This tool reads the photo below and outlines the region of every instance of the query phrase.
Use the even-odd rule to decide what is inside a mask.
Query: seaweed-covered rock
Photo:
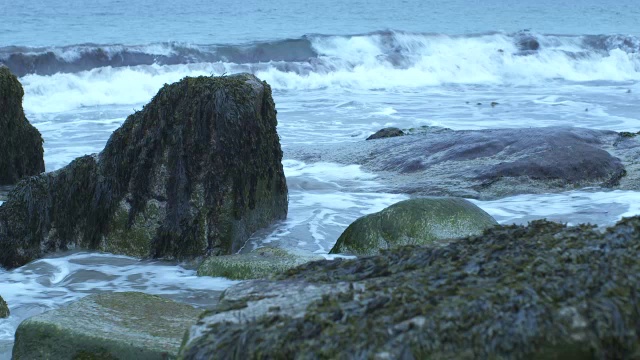
[[[10,314],[10,312],[7,304],[1,296],[0,297],[0,318],[5,318],[9,316]]]
[[[43,140],[38,130],[29,123],[25,116],[22,106],[24,91],[18,79],[10,72],[8,68],[0,65],[0,185],[16,184],[22,177],[44,173]]]
[[[22,181],[10,194],[0,210],[0,265],[11,268],[40,257],[48,252],[77,248],[94,249],[140,257],[157,257],[186,259],[207,255],[229,254],[237,251],[254,231],[286,217],[288,200],[286,183],[281,162],[282,153],[276,128],[276,112],[269,85],[248,74],[234,76],[186,78],[172,85],[165,85],[148,105],[128,118],[112,135],[101,154],[80,157],[63,169]]]
[[[197,274],[201,276],[224,277],[236,280],[267,278],[310,261],[324,260],[324,257],[297,253],[280,248],[270,247],[262,247],[254,250],[248,253],[220,256],[213,256],[206,258],[198,268]]]
[[[202,311],[187,305],[174,302],[157,296],[134,292],[92,294],[66,307],[49,311],[23,321],[17,329],[12,359],[172,359],[176,358],[186,328],[195,322]]]
[[[248,281],[230,288],[225,293],[218,308],[204,314],[188,333],[180,355],[185,359],[230,358],[371,359],[637,359],[640,349],[638,327],[640,320],[640,217],[625,219],[603,232],[589,225],[570,227],[545,221],[535,221],[526,226],[497,226],[480,235],[454,241],[444,246],[407,246],[386,251],[380,255],[349,260],[313,262],[288,271],[279,277],[280,281]],[[280,304],[272,304],[274,291]]]
[[[617,132],[579,128],[557,127],[540,128],[469,130],[456,131],[445,129],[421,131],[414,134],[357,143],[316,145],[288,146],[286,157],[311,162],[332,162],[362,165],[364,169],[379,174],[378,179],[389,186],[388,191],[430,196],[452,196],[487,200],[524,193],[543,193],[564,191],[586,187],[600,187],[628,189],[640,189],[640,168],[636,161],[640,148],[640,138],[622,138]]]
[[[486,229],[498,225],[496,221],[483,210],[465,199],[442,197],[432,197],[405,200],[390,206],[379,212],[359,218],[348,227],[339,238],[330,253],[342,253],[356,255],[373,255],[378,253],[382,250],[407,245],[420,245],[452,239],[481,234]]]
[[[371,140],[383,138],[402,136],[404,133],[401,129],[394,127],[387,127],[389,128],[384,128],[369,136],[366,140]]]

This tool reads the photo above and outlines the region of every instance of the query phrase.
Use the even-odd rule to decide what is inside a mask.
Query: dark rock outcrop
[[[536,37],[528,32],[524,31],[516,34],[514,38],[515,39],[515,43],[518,49],[523,53],[535,52],[540,49],[540,44]]]
[[[10,312],[7,304],[1,296],[0,297],[0,318],[5,318],[9,316],[10,314]]]
[[[19,81],[7,68],[0,65],[0,185],[9,185],[17,183],[22,177],[40,174],[45,170],[43,154],[43,140],[38,130],[29,123],[25,116],[22,106],[24,91]]]
[[[389,191],[431,196],[453,196],[469,198],[490,199],[525,193],[559,192],[588,186],[632,189],[640,184],[636,181],[624,181],[625,176],[637,180],[639,171],[634,161],[640,150],[640,141],[636,138],[621,137],[617,132],[563,127],[538,128],[423,132],[412,135],[377,140],[373,142],[365,141],[356,144],[288,147],[286,156],[308,162],[323,161],[362,165],[366,169],[379,175],[378,179],[389,186]]]
[[[276,127],[276,112],[269,85],[248,74],[234,76],[186,78],[172,85],[165,85],[144,109],[129,116],[123,125],[113,133],[100,155],[82,156],[61,170],[24,180],[9,195],[8,200],[0,209],[0,265],[11,268],[40,257],[48,252],[78,248],[93,249],[139,257],[186,259],[206,255],[228,254],[237,251],[254,231],[287,216],[287,187],[281,162],[282,154]]]
[[[366,140],[371,140],[383,138],[402,136],[404,133],[401,129],[393,127],[387,127],[389,128],[384,128],[369,136]]]
[[[573,227],[537,220],[526,226],[495,227],[481,235],[458,240],[443,246],[426,247],[408,246],[387,251],[381,255],[351,260],[313,262],[291,270],[280,276],[280,281],[249,281],[234,286],[226,291],[218,307],[207,313],[189,330],[181,354],[186,359],[231,358],[254,359],[266,358],[409,359],[635,359],[639,351],[640,291],[640,216],[623,220],[603,233],[588,225]]]
[[[330,253],[341,253],[360,256],[377,254],[382,250],[399,247],[405,245],[420,245],[480,234],[488,228],[497,225],[496,221],[483,210],[465,199],[445,197],[431,197],[405,200],[390,206],[379,212],[367,215],[358,219],[347,228],[338,239]]]

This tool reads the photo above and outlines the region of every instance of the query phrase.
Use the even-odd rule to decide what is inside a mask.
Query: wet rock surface
[[[454,196],[487,200],[524,193],[539,193],[558,192],[591,186],[598,187],[634,190],[640,188],[637,157],[640,150],[639,138],[620,136],[617,132],[563,127],[454,131],[448,129],[432,130],[398,137],[338,145],[324,145],[312,147],[291,146],[286,149],[285,157],[310,162],[326,161],[347,164],[360,164],[365,169],[379,175],[379,180],[388,186],[387,191],[430,196]]]
[[[637,341],[640,316],[638,309],[640,263],[640,216],[623,220],[603,233],[588,225],[574,227],[543,221],[535,221],[526,226],[500,226],[488,230],[482,235],[460,239],[443,246],[407,246],[387,251],[380,255],[356,259],[313,262],[291,270],[280,276],[278,281],[248,281],[228,289],[217,308],[202,315],[197,324],[191,327],[180,355],[187,359],[205,359],[213,357],[246,359],[285,358],[464,359],[487,358],[523,359],[584,359],[637,358],[640,348]]]
[[[181,304],[156,296],[133,292],[90,295],[66,307],[46,312],[23,321],[18,328],[13,351],[13,359],[176,359],[185,329],[194,322],[202,311],[185,304]]]
[[[268,278],[292,268],[311,261],[324,260],[324,257],[318,255],[304,254],[298,251],[288,251],[282,248],[268,247],[262,247],[254,250],[248,253],[208,257],[198,268],[198,275],[202,276],[223,277],[235,280],[240,280],[264,278]]]
[[[389,127],[380,130],[368,137],[366,140],[373,140],[383,138],[394,137],[401,136],[405,134],[401,129],[393,127]]]
[[[403,245],[421,245],[454,239],[471,235],[479,235],[486,229],[498,224],[489,214],[467,200],[458,198],[440,197],[431,197],[401,201],[377,213],[367,215],[358,219],[347,228],[338,239],[330,253],[341,253],[360,256],[377,254],[381,250],[399,247]]]
[[[9,316],[10,314],[10,312],[7,304],[2,297],[1,295],[0,298],[0,318],[5,318]]]
[[[10,72],[8,68],[0,65],[0,173],[0,185],[9,185],[17,183],[22,177],[36,175],[45,171],[43,152],[43,140],[39,131],[29,123],[25,116],[22,106],[22,101],[24,93],[22,86],[16,77]]]
[[[287,216],[287,187],[281,162],[282,153],[276,128],[276,113],[269,85],[248,74],[234,76],[186,78],[172,85],[165,85],[144,109],[129,116],[123,125],[112,134],[104,150],[99,154],[80,157],[61,170],[24,180],[11,191],[0,211],[0,265],[9,268],[17,267],[53,251],[75,249],[89,249],[140,257],[187,259],[207,255],[229,254],[237,251],[254,231]]]

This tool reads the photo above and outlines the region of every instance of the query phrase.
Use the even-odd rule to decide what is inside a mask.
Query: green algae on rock
[[[7,304],[2,297],[1,295],[0,298],[0,318],[5,318],[9,316],[10,314],[10,312]]]
[[[43,140],[38,130],[29,123],[25,116],[22,105],[24,91],[16,76],[11,73],[8,68],[0,65],[0,135],[0,181],[0,185],[9,185],[17,183],[21,178],[38,174],[45,171],[43,153]]]
[[[498,224],[489,214],[465,199],[444,197],[428,197],[407,200],[396,203],[377,213],[367,215],[358,219],[347,228],[339,238],[330,253],[342,253],[354,255],[370,255],[377,254],[380,250],[392,248],[404,245],[418,245],[480,234],[486,229]]]
[[[240,280],[264,278],[268,278],[289,269],[311,261],[324,260],[325,257],[300,254],[280,248],[268,247],[264,247],[253,250],[249,253],[220,256],[213,256],[206,258],[198,268],[198,276],[224,277],[235,280]]]
[[[8,195],[8,199],[0,209],[0,266],[11,268],[19,266],[53,251],[72,249],[92,249],[139,257],[190,259],[202,256],[235,253],[253,232],[287,216],[287,187],[282,166],[282,153],[276,128],[276,112],[269,85],[250,74],[239,74],[234,76],[186,78],[174,84],[164,86],[148,105],[128,118],[111,136],[105,148],[100,154],[80,157],[63,169],[24,180]]]
[[[260,280],[243,282],[228,289],[217,308],[202,315],[199,321],[190,328],[180,354],[183,359],[231,358],[242,359],[280,358],[317,359],[329,358],[356,359],[636,359],[640,353],[639,334],[640,313],[638,309],[640,270],[640,217],[625,219],[603,232],[590,225],[571,227],[545,221],[535,221],[526,226],[497,226],[480,235],[454,241],[444,246],[407,246],[385,251],[380,255],[349,260],[339,260],[309,263],[285,272],[273,281]],[[274,292],[281,294],[278,307],[268,306]]]
[[[13,352],[13,359],[151,359],[176,359],[185,329],[194,323],[202,311],[187,305],[174,302],[157,296],[134,292],[122,292],[91,295],[60,309],[52,310],[25,320],[18,326]]]

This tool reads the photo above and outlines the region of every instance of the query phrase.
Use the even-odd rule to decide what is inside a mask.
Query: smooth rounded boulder
[[[406,245],[420,245],[473,235],[481,234],[485,230],[498,224],[489,214],[465,199],[449,197],[429,197],[406,200],[392,205],[377,213],[367,215],[358,219],[347,228],[339,238],[330,253],[341,253],[353,255],[371,255],[379,253],[383,249],[388,249]]]
[[[24,91],[16,76],[11,73],[8,68],[0,65],[0,168],[0,185],[12,185],[18,182],[22,177],[40,174],[45,170],[43,154],[43,140],[39,131],[31,125],[25,116],[22,105]]]
[[[61,170],[24,180],[8,196],[8,200],[0,209],[0,265],[9,268],[20,266],[49,252],[74,249],[89,249],[146,258],[189,259],[207,255],[223,255],[237,252],[253,232],[287,217],[288,193],[282,165],[282,153],[276,128],[276,112],[269,85],[250,74],[239,74],[234,76],[185,78],[176,83],[164,86],[144,109],[128,117],[122,126],[114,132],[102,153],[79,157]]]

